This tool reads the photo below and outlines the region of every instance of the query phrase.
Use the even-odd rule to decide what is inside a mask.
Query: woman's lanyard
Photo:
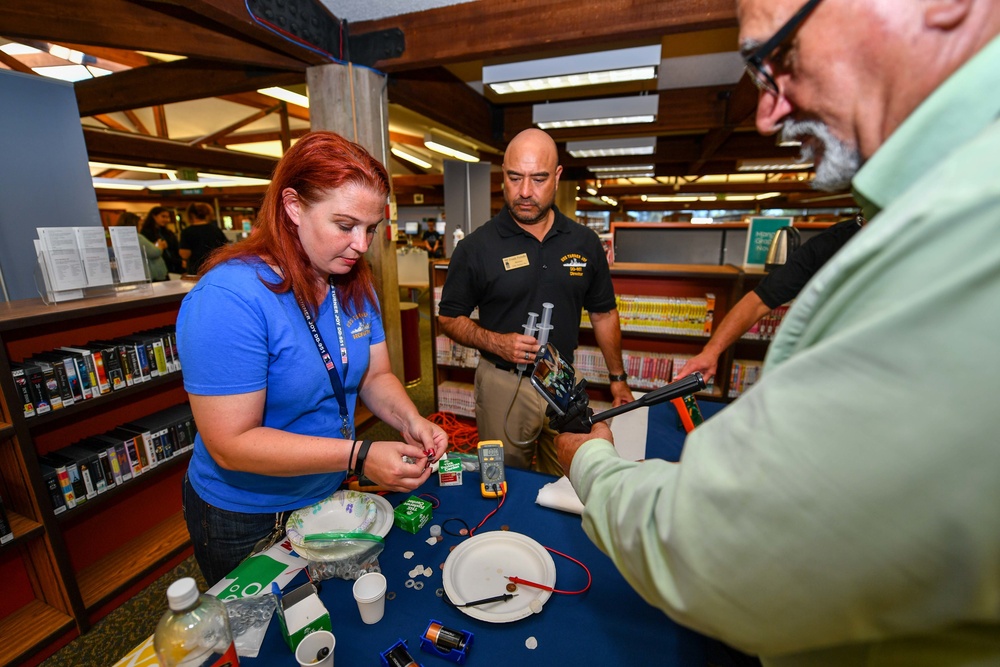
[[[329,279],[331,298],[339,344],[344,376],[342,380],[329,353],[321,335],[306,305],[299,299],[299,305],[330,378],[331,384],[338,402],[342,423],[340,431],[343,438],[352,440],[354,431],[353,426],[349,422],[349,417],[345,387],[348,369],[348,354],[341,322],[339,307],[332,275]]]

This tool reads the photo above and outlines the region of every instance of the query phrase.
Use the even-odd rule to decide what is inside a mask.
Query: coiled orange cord
[[[469,425],[459,420],[453,412],[436,412],[427,416],[428,420],[440,426],[448,434],[449,444],[449,449],[461,453],[474,454],[479,441],[477,428],[473,425]]]

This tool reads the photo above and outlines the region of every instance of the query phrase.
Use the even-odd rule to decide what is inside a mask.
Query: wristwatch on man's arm
[[[628,378],[627,374],[623,372],[619,374],[609,374],[609,382],[625,382]]]

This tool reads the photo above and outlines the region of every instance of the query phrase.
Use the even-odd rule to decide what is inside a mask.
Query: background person
[[[140,227],[140,233],[150,241],[156,244],[163,252],[163,258],[170,273],[183,273],[183,263],[179,253],[179,242],[177,236],[171,228],[174,216],[170,209],[160,206],[156,206],[149,210]]]
[[[422,240],[422,247],[427,250],[429,258],[444,258],[444,242],[443,235],[437,232],[434,221],[426,223],[429,228],[423,233]]]
[[[288,512],[321,500],[337,489],[350,469],[392,490],[411,491],[429,478],[428,463],[443,455],[448,441],[442,429],[422,418],[391,369],[370,267],[363,257],[383,217],[390,179],[384,168],[361,147],[330,132],[314,132],[301,138],[278,163],[251,237],[212,256],[201,279],[182,302],[177,324],[178,345],[198,434],[184,486],[185,515],[197,559],[208,582],[218,581],[243,560],[260,540],[281,535]],[[375,441],[368,447],[353,440],[355,405],[359,397],[375,415],[401,432],[406,442]],[[323,357],[309,327],[313,322],[329,356]]]
[[[147,260],[150,272],[151,281],[163,281],[168,279],[168,270],[163,258],[163,249],[166,243],[155,244],[149,241],[142,233],[137,234],[140,245]],[[116,226],[128,226],[135,227],[138,231],[140,219],[137,214],[127,211],[120,214],[116,222]]]
[[[181,232],[179,247],[179,253],[185,264],[185,273],[192,275],[198,274],[205,259],[215,250],[227,244],[228,240],[225,235],[216,225],[214,208],[208,204],[199,202],[190,204],[187,210],[187,220],[188,224]]]
[[[757,113],[758,130],[801,139],[824,188],[852,186],[869,224],[815,275],[792,306],[769,350],[760,382],[689,435],[680,464],[624,462],[614,453],[607,428],[599,424],[590,435],[559,435],[560,457],[585,505],[584,528],[642,595],[683,624],[761,656],[764,664],[779,666],[914,667],[1000,665],[1000,461],[996,330],[1000,327],[1000,14],[997,0],[903,2],[891,0],[739,0],[740,44],[761,90]]]
[[[700,353],[686,362],[678,376],[677,380],[697,371],[704,375],[706,382],[715,376],[719,357],[757,322],[774,309],[794,299],[813,275],[862,227],[864,217],[860,216],[837,223],[807,241],[791,255],[786,263],[771,270],[752,291],[743,296],[733,309],[728,312]]]
[[[561,172],[555,142],[543,131],[531,128],[518,134],[508,145],[503,164],[505,209],[455,246],[439,306],[439,323],[445,335],[463,345],[480,349],[482,356],[475,378],[476,418],[480,440],[497,439],[504,441],[506,464],[528,469],[537,453],[537,470],[551,474],[561,474],[552,443],[553,431],[548,428],[544,400],[516,373],[517,364],[527,364],[530,373],[539,346],[536,338],[522,334],[529,311],[542,315],[542,302],[554,303],[550,341],[570,361],[577,346],[582,308],[589,310],[594,332],[611,375],[611,389],[616,405],[632,400],[621,359],[621,336],[614,292],[606,259],[599,237],[591,230],[565,217],[553,204]],[[478,323],[468,317],[477,306],[480,310]],[[516,392],[515,405],[509,405]]]

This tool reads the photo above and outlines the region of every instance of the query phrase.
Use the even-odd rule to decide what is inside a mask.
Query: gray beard
[[[822,152],[815,166],[815,177],[812,184],[813,188],[826,191],[841,191],[849,189],[851,181],[861,166],[862,160],[858,150],[835,136],[826,124],[813,120],[800,121],[786,120],[783,126],[781,136],[782,141],[799,140],[809,136],[815,137],[822,145]],[[803,142],[800,160],[804,162],[814,161],[816,152],[812,146]]]

